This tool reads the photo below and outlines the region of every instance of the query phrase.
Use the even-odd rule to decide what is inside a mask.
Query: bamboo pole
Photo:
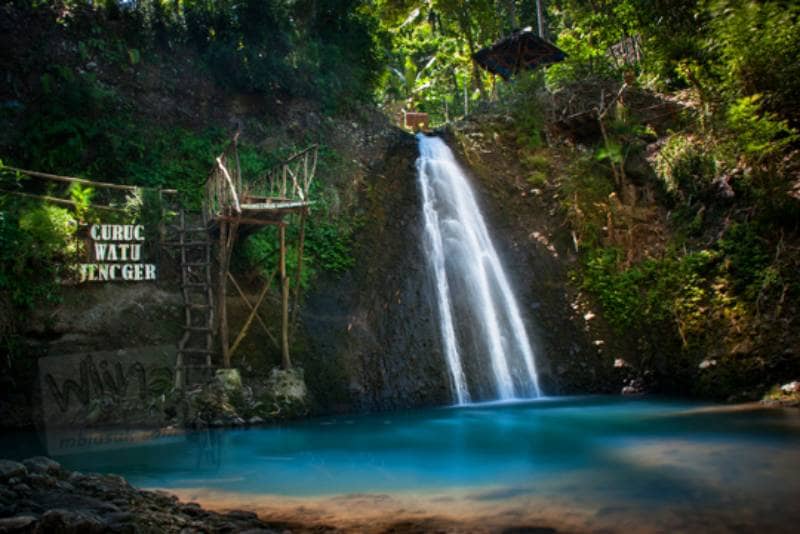
[[[288,325],[289,321],[288,312],[289,288],[289,281],[286,271],[286,248],[285,225],[279,226],[280,254],[280,271],[282,290],[282,322],[281,327],[282,349],[282,365],[283,369],[287,370],[291,368],[291,362],[289,352],[289,344]]]
[[[233,202],[233,208],[237,213],[241,213],[241,209],[239,200],[237,192],[235,186],[229,173],[227,169],[219,156],[216,160],[220,170],[221,170],[229,188],[231,194],[231,198]]]
[[[225,292],[227,270],[225,262],[225,250],[226,240],[225,235],[228,225],[226,221],[220,221],[219,226],[220,235],[219,239],[218,260],[219,265],[218,286],[217,293],[218,297],[217,302],[221,345],[223,361],[226,368],[228,367],[228,339],[227,320]]]
[[[220,336],[223,360],[223,364],[225,368],[230,368],[229,328],[228,324],[226,294],[227,278],[229,267],[230,254],[233,241],[232,237],[235,232],[235,223],[231,223],[224,221],[220,221],[219,261],[220,269],[218,283],[218,314],[220,323]]]
[[[255,318],[258,309],[262,303],[271,284],[271,281],[265,284],[260,293],[255,304],[252,308],[250,313],[247,318],[245,323],[236,338],[228,353],[229,360],[235,352],[239,345],[246,335],[250,328],[253,320]]]
[[[5,190],[0,189],[0,193],[4,193],[51,202],[76,206],[78,204],[72,200],[44,195],[39,195],[21,192]],[[91,204],[91,209],[98,209],[121,212],[125,212],[126,210],[119,208],[98,204]]]
[[[28,170],[4,165],[0,169],[1,170],[7,170],[24,174],[34,177],[45,178],[45,179],[76,183],[82,183],[99,187],[123,190],[128,191],[134,191],[140,188],[139,187],[103,182],[99,182],[81,178],[66,176],[64,176]]]
[[[305,233],[305,225],[307,212],[307,208],[305,208],[301,211],[300,220],[300,232],[298,248],[298,253],[296,277],[296,285],[292,309],[291,332],[291,336],[294,336],[297,321],[301,288],[301,280],[303,260]]]
[[[186,257],[186,251],[184,246],[185,238],[185,214],[182,208],[180,214],[179,244],[181,251],[181,286],[184,302],[184,316],[185,320],[184,325],[189,327],[190,323],[190,311],[185,305],[188,301],[187,290],[186,285],[187,281],[185,269]],[[183,351],[188,340],[190,333],[186,328],[182,337],[179,341],[176,360],[174,389],[178,390],[182,389],[185,384],[184,356]]]
[[[229,271],[229,278],[242,299],[247,306],[252,311],[254,307],[245,294],[241,287]],[[277,340],[270,331],[259,314],[256,314],[255,319],[258,321],[262,328],[269,338],[274,344],[276,348],[281,348]],[[278,270],[273,270],[273,271],[268,280],[267,285],[270,286],[274,277]]]

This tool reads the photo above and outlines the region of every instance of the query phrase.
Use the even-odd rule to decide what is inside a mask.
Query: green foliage
[[[603,307],[607,319],[621,333],[635,328],[639,331],[657,329],[662,325],[677,327],[684,338],[688,333],[700,333],[706,325],[706,314],[710,296],[708,279],[718,255],[712,251],[705,250],[681,256],[672,253],[660,259],[649,259],[627,268],[621,268],[621,252],[615,249],[603,248],[591,251],[586,257],[582,283],[583,287],[595,295]]]
[[[776,262],[770,253],[768,241],[760,235],[758,225],[738,223],[729,227],[725,234],[712,248],[689,252],[670,249],[661,258],[644,260],[631,266],[623,263],[624,251],[613,248],[594,246],[585,255],[583,269],[575,275],[582,287],[597,298],[609,323],[620,333],[660,332],[659,338],[669,341],[669,332],[673,332],[673,338],[680,338],[685,348],[694,345],[702,347],[705,340],[714,336],[720,324],[727,324],[738,330],[763,300],[773,297],[778,303],[789,286],[792,266]]]
[[[91,205],[91,200],[95,190],[91,187],[83,187],[78,183],[72,183],[69,189],[70,198],[74,204],[75,216],[79,222],[85,222],[89,220]]]
[[[197,132],[181,128],[176,128],[141,125],[130,138],[118,140],[121,145],[127,144],[133,147],[140,147],[142,151],[141,157],[124,163],[123,176],[127,176],[126,182],[149,187],[161,187],[178,189],[183,199],[187,201],[190,207],[199,206],[203,192],[202,187],[213,163],[213,158],[221,152],[227,135],[219,129],[211,128],[201,132]]]
[[[129,50],[128,48],[128,55],[131,65],[137,65],[141,60],[141,55],[138,49],[134,48],[130,48]]]
[[[509,107],[514,123],[514,131],[518,147],[533,149],[542,147],[544,143],[544,133],[545,119],[543,110],[537,97],[537,93],[544,88],[544,79],[541,75],[531,74],[522,74],[515,83],[513,95],[509,95],[509,99],[514,101]]]
[[[36,161],[39,168],[64,172],[75,172],[91,166],[92,156],[96,154],[110,158],[130,156],[121,152],[106,132],[115,131],[121,136],[125,136],[124,125],[110,122],[109,117],[117,104],[116,95],[112,90],[98,83],[93,75],[76,75],[68,68],[56,67],[40,78],[41,100],[35,113],[26,113],[19,137],[17,159],[24,162]]]
[[[249,94],[258,93],[277,97],[298,96],[313,98],[324,103],[328,109],[341,109],[369,99],[380,75],[382,58],[379,44],[380,34],[373,11],[365,0],[225,0],[214,2],[199,0],[107,0],[102,3],[77,0],[61,10],[56,2],[39,6],[20,3],[19,10],[28,10],[44,21],[43,11],[49,11],[54,26],[60,26],[59,30],[79,37],[77,52],[83,64],[98,57],[122,70],[138,69],[143,62],[159,61],[158,55],[181,53],[187,48],[193,49],[219,84],[233,91]]]
[[[126,109],[118,95],[91,76],[76,76],[64,69],[56,69],[53,76],[44,75],[42,87],[42,101],[39,107],[24,115],[20,125],[20,135],[11,153],[19,166],[63,174],[82,175],[91,179],[152,187],[168,187],[180,189],[191,205],[199,205],[202,184],[213,161],[213,155],[221,151],[225,133],[215,128],[197,132],[178,127],[172,127],[141,122],[133,111]],[[53,89],[47,89],[47,79],[58,77]]]
[[[22,211],[19,220],[19,228],[30,234],[42,257],[49,257],[69,255],[76,251],[75,245],[71,238],[77,229],[77,222],[69,210],[52,205],[44,204]]]
[[[10,202],[8,198],[0,196],[0,290],[8,293],[14,306],[29,308],[41,302],[53,301],[57,299],[58,278],[61,271],[59,260],[75,252],[75,245],[71,238],[76,229],[76,222],[67,210],[58,207],[29,204],[21,205],[17,202]]]
[[[614,191],[614,183],[606,166],[600,165],[594,158],[584,155],[575,158],[566,170],[566,175],[561,179],[562,204],[567,213],[567,217],[576,233],[585,246],[592,247],[599,243],[607,220],[607,213],[606,209],[610,196]]]
[[[595,156],[598,161],[609,161],[615,164],[619,164],[623,163],[623,147],[619,142],[610,141],[608,145],[599,147],[596,152]]]
[[[300,282],[302,287],[307,288],[319,271],[342,272],[354,266],[354,259],[351,251],[350,232],[340,224],[311,219],[306,226],[304,243],[303,266]],[[243,255],[247,266],[259,269],[265,278],[279,267],[279,242],[277,228],[267,227],[250,236],[244,244]],[[286,237],[287,241],[287,271],[290,275],[292,285],[298,262],[298,251],[299,228],[296,223],[287,227]]]
[[[598,2],[587,2],[580,0],[556,0],[548,3],[552,35],[556,45],[567,53],[566,60],[547,68],[547,86],[553,88],[564,87],[574,82],[589,79],[621,79],[625,72],[639,73],[644,65],[659,64],[676,53],[667,49],[683,47],[681,52],[690,52],[684,47],[692,40],[682,39],[677,44],[674,36],[683,34],[685,26],[693,14],[694,0],[678,0],[671,2],[654,2],[647,0],[602,0]],[[670,71],[669,67],[652,70]],[[618,46],[624,42],[626,47]]]
[[[787,120],[779,120],[776,114],[762,111],[760,103],[761,95],[757,94],[740,98],[733,102],[728,109],[726,119],[735,153],[740,153],[750,160],[758,161],[781,151],[799,138],[797,132],[789,127]]]
[[[325,270],[333,272],[342,272],[352,267],[355,261],[352,255],[350,237],[349,232],[335,224],[323,222],[317,222],[309,225],[306,246],[314,264]]]
[[[666,190],[676,198],[683,199],[700,194],[708,189],[716,174],[716,161],[706,150],[702,143],[694,136],[681,134],[674,134],[669,137],[661,150],[656,157],[655,168],[657,174],[664,184]]]
[[[180,16],[170,23],[168,31],[185,39],[200,50],[208,67],[221,83],[233,89],[249,93],[286,94],[315,98],[323,102],[328,109],[337,109],[368,98],[378,78],[380,58],[377,45],[375,23],[371,13],[361,0],[324,0],[287,2],[280,0],[232,0],[224,2],[167,1]],[[185,20],[186,34],[182,33],[181,20]]]
[[[731,226],[719,241],[719,248],[725,255],[724,269],[731,279],[734,291],[742,295],[748,300],[753,301],[765,285],[769,285],[775,273],[770,269],[771,263],[771,257],[767,249],[767,241],[760,236],[755,225],[751,224],[738,223]]]
[[[388,65],[377,91],[379,100],[391,111],[398,111],[402,107],[428,112],[434,125],[452,117],[464,114],[473,102],[487,94],[488,74],[472,64],[471,54],[497,39],[512,26],[519,27],[517,22],[504,24],[510,3],[497,4],[486,0],[455,1],[451,0],[435,0],[431,2],[418,0],[401,1],[377,0],[375,5],[382,27]]]
[[[709,78],[718,83],[718,89],[724,99],[734,103],[741,97],[760,95],[766,111],[774,113],[792,121],[796,127],[800,118],[800,7],[797,3],[772,0],[760,2],[746,2],[735,0],[714,0],[706,3],[709,15],[709,32],[705,45],[714,55],[714,59],[707,62],[705,68]]]

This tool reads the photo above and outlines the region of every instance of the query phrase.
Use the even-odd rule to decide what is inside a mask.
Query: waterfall
[[[467,178],[447,145],[439,138],[418,134],[420,156],[417,161],[418,180],[422,198],[425,233],[424,245],[436,291],[436,299],[443,346],[451,378],[455,400],[459,405],[471,402],[470,384],[479,382],[481,377],[470,377],[465,368],[480,370],[485,368],[487,358],[493,381],[493,396],[497,399],[510,399],[520,397],[538,397],[540,392],[534,354],[509,282],[495,249]]]

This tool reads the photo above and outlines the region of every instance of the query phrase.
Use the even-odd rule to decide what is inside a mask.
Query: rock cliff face
[[[381,410],[450,403],[454,400],[438,327],[434,288],[422,246],[424,234],[415,164],[417,153],[415,138],[398,132],[386,149],[383,159],[367,173],[367,182],[357,204],[365,223],[356,236],[355,267],[344,276],[326,278],[308,298],[303,314],[305,352],[302,359],[309,385],[319,404],[333,410]],[[568,232],[558,228],[558,223],[545,199],[527,197],[518,186],[522,171],[514,165],[514,155],[504,153],[503,145],[482,141],[480,154],[462,139],[475,133],[478,124],[464,124],[441,134],[458,155],[469,174],[496,245],[510,277],[535,350],[541,383],[546,394],[617,391],[620,379],[611,359],[598,351],[587,335],[584,317],[573,308],[574,291],[569,287],[568,272],[576,262]]]
[[[421,242],[423,232],[415,166],[417,154],[416,141],[412,136],[396,131],[383,157],[370,171],[358,202],[359,210],[364,222],[355,237],[355,267],[343,276],[325,278],[308,298],[303,313],[305,329],[306,353],[303,360],[309,385],[319,401],[335,410],[382,410],[413,406],[451,403],[446,366],[438,336],[433,295]]]

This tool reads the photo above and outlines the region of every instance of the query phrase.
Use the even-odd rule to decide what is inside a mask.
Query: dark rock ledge
[[[233,511],[221,513],[206,511],[197,504],[180,502],[177,498],[164,492],[138,490],[121,477],[116,475],[85,474],[66,470],[58,463],[46,457],[35,457],[19,462],[0,459],[0,533],[72,533],[79,534],[112,533],[239,533],[332,532],[336,529],[317,526],[310,528],[300,525],[262,521],[254,513],[246,511]]]

